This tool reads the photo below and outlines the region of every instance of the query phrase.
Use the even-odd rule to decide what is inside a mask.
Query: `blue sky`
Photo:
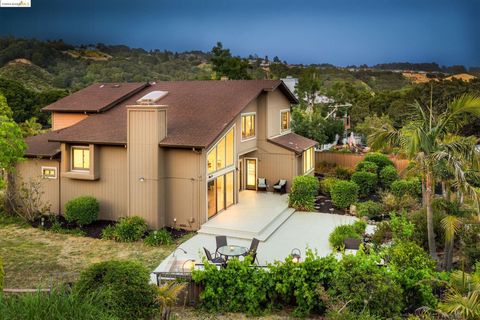
[[[134,47],[167,49],[175,51],[194,50],[210,50],[217,41],[221,41],[237,55],[245,56],[251,53],[272,57],[277,55],[282,59],[292,63],[332,63],[337,65],[364,64],[405,61],[414,62],[437,62],[442,65],[463,64],[469,66],[480,66],[480,0],[292,0],[288,1],[280,0],[220,0],[216,1],[188,0],[102,0],[32,0],[32,8],[0,8],[0,35],[10,35],[43,39],[61,38],[73,44],[90,43],[124,44]]]

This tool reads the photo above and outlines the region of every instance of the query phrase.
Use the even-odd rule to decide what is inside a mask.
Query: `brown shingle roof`
[[[26,138],[25,141],[27,145],[27,148],[25,152],[25,156],[30,157],[53,157],[60,153],[60,142],[49,142],[49,139],[54,137],[59,131],[54,131],[43,134]]]
[[[316,141],[309,139],[295,133],[288,133],[274,138],[268,139],[268,141],[297,153],[301,153],[306,150],[316,145],[317,143]]]
[[[144,83],[119,83],[99,84],[97,83],[78,91],[55,102],[43,108],[43,111],[79,112],[84,112],[91,113],[102,112],[107,110],[128,97],[143,89],[148,84]]]
[[[53,140],[65,142],[78,142],[104,144],[127,144],[127,124],[126,105],[135,105],[137,100],[152,91],[160,90],[170,92],[157,103],[167,106],[168,132],[167,136],[160,144],[164,146],[189,147],[207,147],[214,141],[226,126],[232,122],[245,106],[263,92],[275,90],[278,86],[284,92],[292,103],[297,103],[296,99],[280,80],[229,80],[227,81],[184,81],[158,82],[147,87],[103,113],[90,116],[73,126],[62,130]]]

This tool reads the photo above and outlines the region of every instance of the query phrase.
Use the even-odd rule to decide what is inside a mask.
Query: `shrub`
[[[101,235],[102,239],[113,240],[115,240],[115,225],[108,225],[102,230]]]
[[[380,246],[385,243],[386,243],[392,239],[392,232],[391,228],[390,223],[389,221],[383,221],[378,224],[377,225],[374,233],[371,239],[374,245],[379,246]]]
[[[335,177],[342,180],[350,180],[351,175],[353,174],[353,170],[352,169],[339,166],[335,168]]]
[[[363,221],[357,221],[353,224],[343,225],[337,226],[334,230],[329,236],[329,242],[331,247],[336,250],[340,250],[344,245],[344,240],[348,238],[362,239],[363,234],[366,228],[366,223]]]
[[[385,167],[390,165],[392,166],[394,165],[392,161],[385,155],[380,153],[372,152],[365,154],[364,161],[374,162],[378,167],[379,172],[381,170]]]
[[[144,236],[148,229],[148,226],[146,222],[143,218],[136,216],[121,218],[118,223],[114,225],[113,232],[113,239],[120,242],[132,242],[140,240]],[[109,229],[107,232],[107,236],[110,231]]]
[[[74,285],[74,291],[81,296],[87,296],[93,293],[106,292],[109,294],[104,297],[104,302],[108,309],[116,316],[122,319],[142,319],[149,318],[157,308],[155,301],[156,294],[156,290],[154,286],[149,284],[150,278],[148,270],[138,262],[130,261],[118,261],[112,260],[93,264],[81,273],[79,281]]]
[[[165,229],[159,229],[161,230],[154,231],[149,234],[144,240],[144,244],[151,246],[168,245],[173,243],[173,240],[171,234]]]
[[[323,194],[327,196],[330,196],[330,192],[331,188],[339,179],[332,177],[328,177],[323,179],[320,181],[320,190],[322,193]]]
[[[394,196],[392,193],[388,192],[381,195],[382,202],[385,212],[398,212],[402,210],[406,210],[409,211],[417,209],[420,205],[419,200],[418,202],[418,197],[412,197],[411,195],[407,194],[399,198]]]
[[[314,211],[315,197],[318,192],[319,187],[319,183],[317,178],[312,176],[298,176],[294,178],[294,179],[289,197],[289,206],[302,211]]]
[[[373,162],[367,161],[361,161],[357,163],[356,168],[356,172],[368,172],[372,173],[377,174],[378,168],[377,164]]]
[[[334,172],[335,172],[336,163],[331,163],[324,161],[320,161],[316,166],[315,171],[324,174],[330,174]]]
[[[379,174],[380,184],[381,184],[383,188],[389,189],[392,183],[395,181],[399,180],[399,175],[395,167],[390,165],[385,167],[381,170]]]
[[[80,226],[87,225],[93,222],[98,218],[99,208],[99,202],[93,197],[88,196],[85,196],[70,200],[66,203],[65,210],[65,219],[70,222],[75,222]]]
[[[361,171],[363,172],[356,172],[352,175],[351,180],[357,184],[359,188],[359,196],[364,197],[366,197],[371,194],[375,192],[377,184],[377,176],[375,173],[365,172]]]
[[[480,222],[475,219],[471,219],[471,221],[467,221],[459,231],[459,237],[461,245],[463,255],[465,259],[467,266],[471,268],[475,263],[475,261],[479,261],[477,264],[478,265],[477,272],[480,276]]]
[[[398,180],[391,183],[390,190],[391,188],[391,193],[398,198],[400,198],[407,194],[413,197],[418,197],[422,194],[421,184],[420,180],[417,178],[410,178],[412,179],[404,180]]]
[[[358,200],[358,196],[359,188],[357,184],[353,182],[349,181],[342,181],[337,182],[332,186],[330,190],[332,201],[334,205],[340,208],[347,208]]]
[[[409,213],[409,220],[413,223],[414,227],[413,239],[415,243],[416,243],[425,249],[428,249],[427,226],[426,212],[424,208],[415,212]],[[441,220],[445,217],[445,214],[440,212],[434,211],[433,214],[433,224],[435,236],[435,240],[437,244],[439,250],[445,242],[445,235],[444,230],[442,226]]]
[[[357,203],[357,216],[362,217],[366,216],[370,218],[378,216],[382,214],[383,212],[383,208],[381,204],[377,202],[369,200],[368,201]]]

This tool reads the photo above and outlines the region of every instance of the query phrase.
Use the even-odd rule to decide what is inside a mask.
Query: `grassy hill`
[[[20,83],[25,87],[32,90],[41,91],[53,89],[53,84],[54,76],[47,71],[40,67],[35,65],[30,61],[26,59],[16,59],[11,61],[5,65],[0,69],[0,78],[16,81]]]

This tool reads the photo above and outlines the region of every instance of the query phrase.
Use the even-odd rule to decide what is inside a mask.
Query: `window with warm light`
[[[281,111],[281,132],[290,130],[290,127],[291,115],[289,110],[283,110],[285,111]]]
[[[314,148],[312,147],[303,152],[303,159],[304,173],[306,173],[314,169]]]
[[[90,151],[89,147],[77,146],[73,146],[71,150],[72,150],[71,155],[72,160],[71,163],[71,169],[73,170],[84,171],[88,171],[90,168]]]
[[[234,162],[234,130],[233,128],[228,131],[226,135],[222,137],[212,149],[208,153],[207,158],[208,172],[212,173],[227,167],[233,166]]]
[[[255,137],[255,113],[249,113],[251,114],[246,114],[242,115],[242,140],[244,140],[251,139]]]
[[[45,179],[57,179],[57,168],[55,167],[42,167],[42,177]]]

